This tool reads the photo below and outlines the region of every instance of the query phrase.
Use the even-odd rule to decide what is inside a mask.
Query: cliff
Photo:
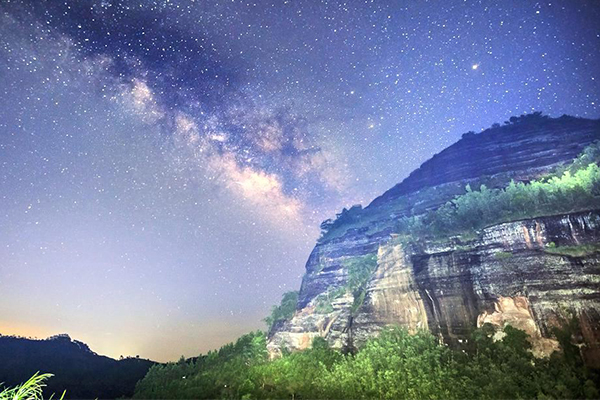
[[[284,348],[294,350],[309,347],[314,337],[325,337],[333,347],[350,349],[360,345],[386,325],[399,324],[411,330],[428,329],[448,343],[457,345],[466,340],[471,329],[486,323],[502,327],[508,324],[526,331],[532,338],[536,355],[547,355],[558,347],[551,331],[573,316],[580,322],[576,337],[587,364],[600,366],[600,218],[599,210],[533,218],[493,225],[467,235],[441,238],[410,238],[397,234],[397,222],[404,217],[419,215],[436,208],[463,192],[466,184],[504,187],[510,180],[529,181],[573,160],[587,145],[600,138],[600,121],[563,117],[555,119],[535,116],[512,119],[512,123],[476,134],[470,133],[425,163],[402,182],[376,199],[366,209],[354,208],[339,217],[319,241],[308,259],[295,314],[290,320],[275,323],[269,335],[269,351],[274,356]],[[360,259],[364,269],[357,272],[353,263]],[[365,281],[357,283],[357,276],[365,276]]]
[[[500,178],[496,183],[501,184],[511,178],[522,180],[530,179],[550,170],[553,166],[572,160],[591,142],[599,138],[600,121],[564,116],[559,118],[535,117],[534,114],[505,125],[489,128],[478,134],[470,132],[463,135],[462,139],[432,157],[400,183],[373,201],[369,207],[384,206],[401,196],[424,189],[456,182],[464,183],[480,179],[487,176],[496,176]]]

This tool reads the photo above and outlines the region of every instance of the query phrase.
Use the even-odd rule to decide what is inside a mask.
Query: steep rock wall
[[[598,315],[598,255],[571,257],[546,253],[544,246],[552,241],[559,246],[598,242],[597,224],[585,220],[585,214],[544,218],[499,225],[485,229],[477,240],[463,243],[455,239],[437,243],[396,244],[391,236],[398,219],[408,215],[417,215],[437,207],[464,191],[465,185],[484,183],[489,187],[503,187],[512,179],[520,181],[536,178],[558,165],[572,161],[587,145],[600,138],[600,121],[565,116],[492,128],[478,134],[470,134],[427,161],[402,182],[376,199],[350,222],[336,228],[320,239],[309,258],[299,295],[296,315],[289,321],[277,322],[269,334],[269,350],[276,355],[281,348],[300,349],[307,347],[315,336],[326,337],[332,345],[342,348],[357,345],[389,323],[400,323],[411,329],[426,327],[450,342],[463,340],[471,329],[479,323],[510,324],[524,329],[538,340],[536,351],[546,353],[555,345],[549,342],[542,346],[542,339],[549,339],[551,326],[563,317],[557,310],[568,309],[580,316],[582,336],[588,344],[587,357],[591,360],[600,358],[591,348],[597,345]],[[318,309],[319,301],[346,285],[349,276],[345,261],[366,254],[377,254],[379,265],[367,287],[364,304],[357,310],[353,310],[354,297],[348,293],[334,299],[329,310]]]
[[[485,176],[508,174],[516,179],[529,179],[547,171],[551,166],[572,160],[588,145],[600,136],[600,121],[564,116],[560,118],[549,118],[531,123],[524,123],[491,128],[479,134],[465,135],[462,139],[435,155],[414,171],[403,181],[386,192],[371,203],[370,207],[384,206],[398,197],[426,188],[456,182],[465,182]]]
[[[305,295],[296,314],[291,320],[279,325],[270,333],[269,349],[274,355],[282,348],[301,349],[309,346],[313,337],[324,336],[334,347],[358,346],[386,325],[399,324],[411,330],[428,329],[451,344],[465,341],[474,327],[489,323],[502,327],[508,324],[528,332],[533,339],[535,353],[546,356],[557,347],[550,330],[572,315],[580,320],[581,329],[578,336],[586,362],[600,366],[600,254],[592,252],[577,257],[550,253],[566,246],[578,246],[600,242],[600,211],[539,218],[502,224],[484,229],[476,240],[462,242],[457,238],[436,243],[428,242],[401,243],[389,235],[387,241],[378,241],[357,237],[340,241],[313,253],[309,262],[312,269],[303,282],[303,290],[314,289],[311,295]],[[333,302],[333,310],[318,312],[315,300],[330,288],[343,286],[347,275],[343,260],[353,257],[339,251],[347,246],[356,250],[355,254],[377,251],[378,265],[368,284],[364,301],[357,310],[352,311],[353,296],[347,293]]]

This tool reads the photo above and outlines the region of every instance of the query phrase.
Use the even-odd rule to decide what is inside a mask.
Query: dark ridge
[[[93,352],[85,343],[71,339],[67,334],[62,334],[43,339],[35,339],[0,335],[0,387],[12,387],[24,382],[37,372],[44,373],[51,373],[55,375],[47,381],[47,386],[44,390],[44,397],[50,397],[53,393],[59,397],[66,390],[65,398],[94,399],[113,399],[125,396],[129,398],[133,395],[136,383],[145,376],[150,367],[157,363],[145,359],[128,357],[117,360]]]

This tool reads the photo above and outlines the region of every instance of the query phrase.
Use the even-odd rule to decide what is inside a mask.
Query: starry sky
[[[261,320],[285,291],[298,290],[305,262],[319,234],[319,223],[344,207],[368,202],[407,176],[410,171],[470,130],[477,131],[515,115],[540,110],[554,117],[565,114],[600,118],[600,2],[596,0],[414,1],[243,0],[4,1],[0,2],[0,333],[41,337],[64,332],[89,344],[94,351],[114,357],[136,354],[160,361],[194,356],[230,341],[247,331],[265,327]]]

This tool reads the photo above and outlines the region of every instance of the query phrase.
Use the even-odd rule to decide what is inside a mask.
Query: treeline
[[[600,143],[596,142],[591,145],[569,165],[557,169],[555,173],[528,183],[512,181],[505,189],[491,189],[482,184],[478,190],[473,190],[470,185],[466,185],[466,193],[455,198],[436,210],[420,216],[405,217],[399,221],[397,231],[415,236],[443,236],[462,233],[470,233],[488,226],[505,222],[528,218],[587,210],[600,207],[600,168],[598,164],[600,157]]]
[[[288,353],[273,361],[268,361],[265,335],[260,332],[247,334],[234,343],[196,359],[154,366],[136,387],[135,399],[218,398],[262,399],[277,398],[346,398],[415,399],[432,398],[453,399],[476,398],[500,399],[511,398],[543,399],[564,398],[599,398],[597,373],[584,367],[577,347],[570,342],[572,331],[560,331],[557,336],[563,351],[555,352],[550,358],[538,359],[533,357],[527,335],[522,331],[508,327],[504,328],[505,337],[499,341],[492,340],[494,329],[488,325],[474,331],[464,348],[455,350],[439,343],[437,338],[425,331],[412,336],[404,329],[390,328],[368,342],[355,354],[343,354],[328,347],[324,339],[315,339],[312,348],[300,352]]]

